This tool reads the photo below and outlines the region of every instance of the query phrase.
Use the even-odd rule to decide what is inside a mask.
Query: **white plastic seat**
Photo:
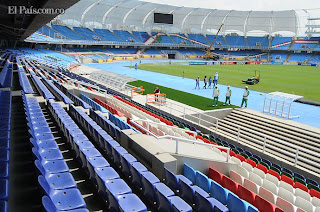
[[[241,160],[233,156],[230,158],[232,159],[230,160],[234,162],[240,166],[241,166]]]
[[[280,187],[278,192],[278,196],[291,203],[294,204],[295,198],[295,196],[293,195],[294,194],[284,188]]]
[[[308,201],[299,196],[297,198],[296,196],[295,205],[298,207],[308,212],[311,211],[309,212],[313,212],[314,208],[310,201]]]
[[[268,173],[266,175],[266,179],[271,182],[275,184],[277,186],[279,186],[279,179],[276,177]]]
[[[250,172],[249,175],[249,180],[250,180],[255,183],[259,186],[263,185],[262,184],[262,178],[258,175],[252,172]]]
[[[259,191],[259,195],[262,197],[266,200],[274,204],[276,200],[276,196],[273,193],[266,189],[262,187],[260,187]]]
[[[244,179],[244,184],[242,185],[251,191],[257,194],[259,190],[259,186],[253,182],[247,179]]]
[[[289,184],[283,181],[279,181],[279,187],[281,187],[287,190],[292,193],[294,193],[294,189],[295,190],[292,185]]]
[[[311,201],[314,206],[316,207],[320,207],[320,199],[316,197],[312,197],[312,201]]]
[[[264,179],[263,182],[262,187],[263,187],[271,192],[276,195],[278,194],[278,188],[275,184],[270,181],[266,179]]]
[[[237,173],[241,175],[243,177],[248,179],[249,177],[249,173],[246,169],[241,166],[238,166]]]
[[[320,207],[316,207],[315,210],[315,212],[320,212]]]
[[[295,212],[295,208],[293,204],[285,200],[280,197],[278,197],[276,201],[276,205],[282,209],[287,212]]]
[[[227,153],[226,152],[222,152],[218,149],[214,147],[212,147],[212,150],[217,153],[220,154],[221,154],[226,157],[227,155]]]
[[[265,179],[265,177],[266,177],[264,172],[261,170],[255,167],[253,169],[253,173],[257,174],[258,175],[263,179]]]
[[[244,168],[249,172],[253,172],[253,167],[248,163],[244,161],[242,163],[242,167]]]
[[[309,193],[300,189],[301,188],[296,188],[295,193],[296,198],[298,196],[299,196],[308,201],[311,201],[311,197]]]
[[[233,171],[230,171],[229,177],[233,180],[241,185],[243,185],[243,177],[237,173]]]

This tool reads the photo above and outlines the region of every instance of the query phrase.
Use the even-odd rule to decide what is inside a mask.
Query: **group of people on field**
[[[207,87],[207,82],[209,82],[208,88],[211,88],[211,84],[213,83],[213,89],[214,87],[213,94],[213,104],[212,106],[214,107],[218,105],[218,101],[220,93],[220,91],[218,88],[218,84],[219,76],[217,71],[212,81],[211,75],[208,81],[206,76],[205,75],[203,82],[204,80],[204,84],[203,88],[206,89]],[[248,89],[248,86],[245,86],[245,90],[244,90],[241,106],[242,108],[244,104],[247,108],[247,105],[248,97],[250,93]],[[229,85],[228,87],[227,85],[226,95],[225,93],[226,98],[224,104],[223,103],[224,107],[228,103],[229,106],[231,101],[231,96],[232,92]],[[196,79],[196,85],[195,90],[198,86],[198,89],[200,89],[200,80],[199,75]]]
[[[212,87],[214,88],[218,83],[219,76],[217,71],[215,75],[212,79],[211,75],[208,80],[206,75],[203,80],[204,81],[204,85],[203,88],[205,89],[207,88],[207,84],[208,84],[208,88],[211,88],[212,83],[213,85]],[[196,79],[196,85],[195,90],[198,86],[198,89],[200,89],[200,80],[199,75]]]

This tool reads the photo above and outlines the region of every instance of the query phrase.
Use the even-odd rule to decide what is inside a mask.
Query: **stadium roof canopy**
[[[299,15],[297,11],[293,10],[281,11],[247,11],[225,10],[199,8],[181,7],[154,3],[137,0],[81,0],[62,15],[58,16],[52,23],[64,24],[70,26],[79,26],[91,28],[98,28],[121,29],[145,31],[160,30],[167,32],[178,32],[214,34],[223,22],[224,26],[222,30],[223,34],[227,34],[231,32],[235,32],[241,35],[247,35],[251,33],[272,34],[284,32],[288,32],[294,35],[304,35],[305,29],[300,32],[305,26],[300,23],[301,16],[305,19],[312,17],[307,10],[301,10],[302,15]],[[154,24],[153,15],[154,12],[163,13],[168,13],[173,14],[173,25],[163,24]]]

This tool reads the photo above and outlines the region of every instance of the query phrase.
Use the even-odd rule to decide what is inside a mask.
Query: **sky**
[[[296,9],[294,10],[303,9],[320,9],[320,0],[218,0],[160,0],[143,0],[146,1],[156,3],[167,4],[177,6],[208,8],[212,9],[241,10],[245,11],[252,10],[267,11],[274,10],[272,11],[285,10],[289,10]]]

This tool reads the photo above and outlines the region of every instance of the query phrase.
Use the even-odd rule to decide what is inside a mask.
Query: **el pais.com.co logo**
[[[23,14],[32,15],[39,15],[43,14],[55,15],[62,14],[66,11],[62,8],[36,8],[32,6],[28,7],[24,6],[8,6],[8,14],[11,15]]]

